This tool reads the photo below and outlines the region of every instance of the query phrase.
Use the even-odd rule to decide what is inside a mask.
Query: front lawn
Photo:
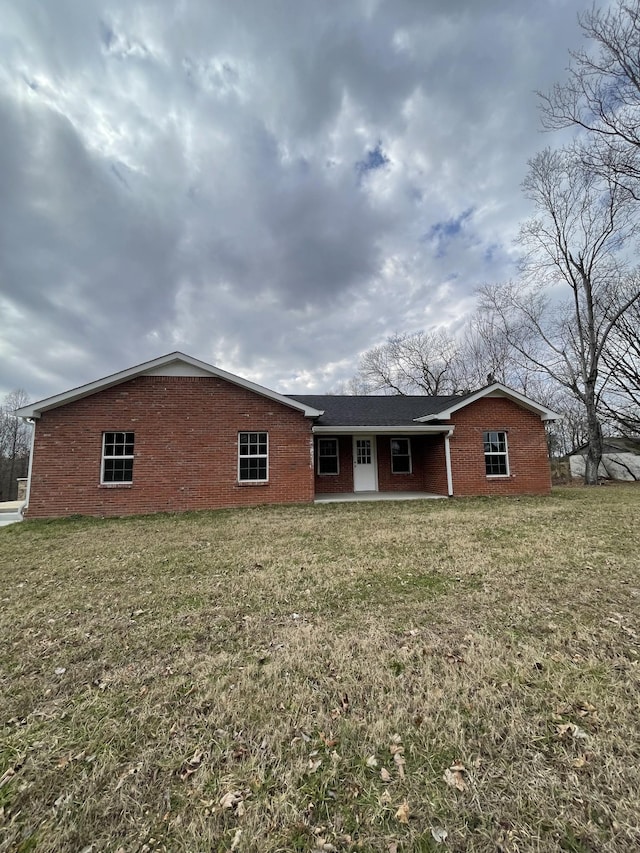
[[[627,851],[640,848],[639,624],[640,486],[557,489],[551,498],[493,499],[277,507],[113,520],[31,522],[0,528],[0,851],[261,851],[555,851]]]

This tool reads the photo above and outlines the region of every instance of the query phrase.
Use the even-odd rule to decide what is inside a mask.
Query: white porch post
[[[449,440],[454,430],[450,429],[445,435],[444,439],[445,445],[445,457],[447,481],[448,495],[453,497],[453,487],[451,463],[450,446]]]

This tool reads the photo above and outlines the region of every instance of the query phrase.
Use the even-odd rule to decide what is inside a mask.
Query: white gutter
[[[340,435],[363,434],[370,435],[378,435],[385,434],[399,436],[411,434],[441,434],[444,432],[451,436],[454,428],[450,425],[415,424],[417,425],[382,426],[363,425],[353,426],[312,426],[313,434]]]
[[[447,486],[449,496],[453,496],[453,491],[452,470],[451,465],[450,444],[449,440],[453,432],[453,428],[450,428],[448,432],[446,433],[444,438],[445,446],[445,460],[446,464]]]
[[[23,515],[28,508],[30,495],[33,461],[34,456],[35,436],[36,427],[35,420],[31,419],[26,419],[31,425],[32,431],[30,445],[30,449],[28,469],[27,480],[27,486],[25,500],[19,512]]]

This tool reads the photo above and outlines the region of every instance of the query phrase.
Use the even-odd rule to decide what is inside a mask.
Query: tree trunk
[[[596,410],[595,400],[592,395],[587,394],[586,406],[587,413],[588,450],[585,462],[585,485],[598,485],[598,470],[601,462],[603,450],[603,441],[601,425]]]

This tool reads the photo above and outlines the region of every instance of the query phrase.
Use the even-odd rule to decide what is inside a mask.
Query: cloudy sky
[[[554,139],[540,132],[535,93],[563,76],[570,48],[582,45],[577,15],[591,6],[590,0],[103,0],[0,0],[0,395],[20,386],[35,400],[177,349],[281,391],[326,392],[354,374],[360,353],[394,333],[442,325],[455,329],[473,307],[474,289],[481,283],[509,279],[516,256],[511,240],[528,210],[519,190],[528,158]]]

